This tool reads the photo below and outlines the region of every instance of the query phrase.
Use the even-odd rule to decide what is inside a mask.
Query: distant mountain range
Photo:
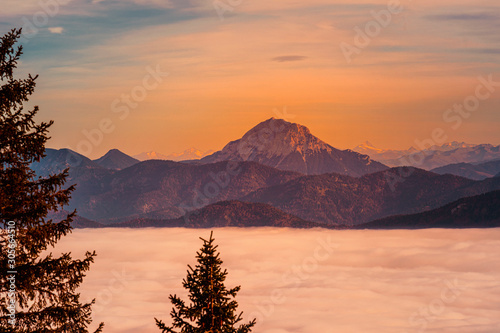
[[[181,161],[201,159],[202,158],[213,153],[215,151],[211,150],[203,152],[195,148],[190,148],[180,153],[174,153],[167,155],[162,154],[154,151],[144,152],[133,156],[136,160],[142,161],[154,159],[166,160],[177,161]]]
[[[68,149],[47,149],[45,158],[31,166],[42,178],[70,167],[67,185],[78,184],[66,211],[77,209],[79,216],[74,224],[81,227],[97,227],[110,224],[130,227],[151,226],[177,226],[200,227],[225,226],[270,226],[343,228],[399,215],[418,214],[435,210],[458,200],[500,190],[500,177],[491,177],[498,173],[500,161],[475,164],[449,165],[431,172],[411,167],[389,168],[365,155],[348,150],[338,150],[312,135],[306,127],[272,118],[254,127],[240,139],[230,142],[221,150],[199,160],[178,162],[163,160],[149,160],[141,162],[115,149],[95,161]],[[495,147],[490,145],[469,145],[461,143],[452,143],[434,148],[435,153],[472,157],[484,150],[483,158],[494,156]],[[368,143],[358,149],[370,150],[373,146]],[[457,154],[460,149],[470,150],[471,154]],[[379,151],[393,157],[397,152]]]
[[[69,184],[78,183],[67,210],[77,209],[82,217],[99,222],[114,223],[140,218],[159,219],[172,219],[180,217],[188,212],[222,200],[234,200],[267,204],[304,220],[322,224],[339,225],[351,225],[397,214],[410,214],[436,208],[460,198],[500,189],[500,178],[490,178],[483,181],[476,181],[452,175],[440,175],[419,169],[395,168],[357,178],[333,173],[320,175],[303,175],[299,173],[279,170],[253,162],[239,162],[236,168],[229,162],[195,165],[169,161],[144,161],[122,170],[111,170],[102,168],[76,167],[70,169]],[[231,175],[227,170],[234,170]]]
[[[153,160],[159,159],[160,160],[168,160],[167,155],[162,154],[154,151],[149,151],[147,152],[143,152],[132,157],[140,161]]]
[[[201,159],[200,163],[213,163],[223,161],[252,161],[282,170],[298,172],[311,175],[316,174],[332,173],[332,172],[354,176],[358,176],[388,169],[385,165],[372,160],[368,156],[349,150],[340,150],[333,147],[312,135],[307,127],[279,119],[271,118],[259,124],[244,134],[242,138],[228,143],[222,150]]]
[[[353,148],[352,150],[361,154],[367,155],[374,159],[378,161],[390,161],[412,153],[418,150],[412,147],[406,150],[401,150],[383,149],[375,147],[374,145],[367,141]],[[401,166],[399,165],[391,165],[394,166]]]
[[[489,144],[474,145],[456,141],[451,143],[447,143],[440,146],[433,146],[423,151],[419,151],[412,147],[407,150],[386,150],[377,148],[368,142],[354,148],[355,151],[368,155],[373,159],[391,167],[400,166],[412,166],[424,169],[429,170],[445,166],[450,164],[465,163],[476,164],[494,160],[500,159],[500,145],[496,146]]]

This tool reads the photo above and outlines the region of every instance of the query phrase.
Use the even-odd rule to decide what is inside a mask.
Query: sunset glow
[[[37,92],[31,102],[41,107],[43,119],[55,119],[49,146],[56,148],[69,147],[95,159],[114,147],[132,155],[152,149],[163,153],[178,152],[193,146],[202,150],[219,149],[258,123],[271,117],[283,117],[283,110],[296,117],[287,119],[307,126],[323,140],[340,149],[351,148],[366,140],[385,148],[407,148],[431,136],[434,128],[443,128],[449,141],[499,144],[497,133],[500,123],[498,56],[500,52],[498,2],[448,1],[436,3],[431,1],[376,1],[348,2],[319,0],[298,2],[243,1],[223,11],[210,1],[155,1],[151,0],[101,1],[29,1],[20,6],[16,0],[2,1],[0,29],[5,32],[14,27],[24,27],[25,54],[21,68],[25,73],[39,74]],[[457,129],[443,119],[443,113],[475,92],[479,77],[487,78],[490,74],[495,85],[494,90]],[[96,134],[90,150],[81,145],[104,118],[110,122],[100,139]],[[130,100],[128,114],[115,110],[127,94]],[[169,74],[144,83],[151,70]]]

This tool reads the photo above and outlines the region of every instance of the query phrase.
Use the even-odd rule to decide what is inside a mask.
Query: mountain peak
[[[282,119],[270,118],[258,124],[245,133],[242,138],[229,143],[220,151],[200,160],[204,163],[211,163],[228,160],[239,161],[253,161],[283,170],[300,172],[306,174],[318,174],[334,172],[356,176],[385,169],[384,165],[373,161],[367,156],[347,150],[338,150],[313,135],[307,127],[303,125],[286,121]]]
[[[62,171],[67,168],[73,169],[78,167],[88,169],[101,169],[101,166],[97,164],[88,158],[68,148],[56,149],[46,148],[45,153],[45,157],[38,162],[33,162],[30,167],[36,172],[37,176],[45,177]]]
[[[115,149],[110,149],[106,154],[101,157],[102,158],[107,157],[105,156],[121,155],[126,155],[126,154],[122,152],[118,149],[114,148]]]
[[[139,160],[133,158],[117,149],[110,149],[105,155],[98,159],[93,161],[102,167],[109,169],[121,170],[131,166],[139,162]]]
[[[386,151],[385,149],[376,148],[373,144],[368,141],[366,141],[361,144],[357,146],[352,150],[361,154],[370,155],[374,153],[382,153]]]
[[[278,156],[283,156],[294,152],[301,153],[310,153],[323,150],[332,151],[332,147],[311,134],[310,130],[305,126],[295,123],[288,122],[282,119],[270,118],[254,127],[244,134],[240,142],[240,147],[239,152],[243,160],[248,160],[252,154],[259,153],[265,153],[267,157]]]

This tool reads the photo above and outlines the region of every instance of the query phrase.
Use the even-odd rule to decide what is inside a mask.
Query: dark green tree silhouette
[[[241,286],[228,290],[224,284],[227,274],[227,270],[221,268],[222,261],[215,245],[212,231],[209,241],[201,238],[204,244],[197,254],[197,263],[194,269],[188,264],[187,276],[183,281],[183,285],[189,292],[190,306],[174,294],[168,297],[174,306],[171,312],[173,322],[171,327],[166,326],[162,321],[155,318],[157,325],[163,333],[167,332],[174,333],[243,333],[250,332],[256,322],[255,318],[247,324],[236,325],[242,320],[242,313],[236,314],[238,304],[234,299]]]
[[[36,123],[34,118],[39,108],[35,106],[31,111],[24,111],[23,105],[34,91],[36,77],[30,75],[25,79],[15,79],[13,74],[22,53],[22,47],[14,47],[21,35],[21,30],[14,29],[0,38],[0,224],[2,228],[0,236],[0,332],[19,333],[86,332],[91,321],[91,303],[82,304],[75,290],[81,283],[96,253],[87,252],[83,260],[74,260],[68,252],[58,257],[43,252],[55,245],[60,238],[72,231],[71,222],[76,212],[71,213],[62,221],[56,223],[46,217],[48,212],[60,210],[67,203],[75,186],[64,187],[69,170],[43,178],[37,177],[30,167],[31,163],[40,160],[44,155],[48,131],[53,122]],[[102,332],[102,322],[95,332]]]

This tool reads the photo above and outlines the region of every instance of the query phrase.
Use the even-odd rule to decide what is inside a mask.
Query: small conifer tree
[[[183,281],[183,287],[189,290],[189,299],[192,303],[188,305],[176,295],[170,295],[169,298],[174,307],[171,312],[173,322],[171,327],[166,326],[162,321],[155,318],[157,325],[163,333],[208,333],[249,333],[256,322],[255,318],[247,324],[236,325],[242,320],[242,313],[236,314],[238,304],[234,299],[241,286],[227,290],[224,284],[227,274],[227,270],[221,268],[222,261],[215,245],[212,231],[209,241],[202,238],[203,246],[197,253],[197,263],[195,267],[188,265],[187,277]]]

